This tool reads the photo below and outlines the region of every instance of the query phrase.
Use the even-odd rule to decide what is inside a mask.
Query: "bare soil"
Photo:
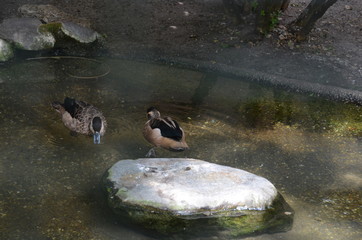
[[[263,72],[304,81],[324,84],[362,91],[362,0],[338,0],[318,22],[306,41],[299,44],[290,37],[286,27],[288,23],[297,17],[302,10],[306,7],[310,0],[291,0],[290,6],[280,17],[278,27],[269,34],[255,38],[250,26],[244,26],[236,25],[226,13],[221,0],[131,0],[104,0],[100,1],[90,0],[66,1],[50,0],[46,1],[36,0],[2,0],[2,7],[0,11],[0,19],[18,15],[17,8],[24,4],[51,4],[70,14],[75,17],[89,19],[93,28],[106,36],[106,48],[110,56],[114,56],[142,58],[156,58],[162,56],[166,56],[188,58],[246,68],[252,68]]]

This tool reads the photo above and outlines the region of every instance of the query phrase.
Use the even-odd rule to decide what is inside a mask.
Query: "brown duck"
[[[100,144],[100,137],[104,135],[107,127],[107,122],[101,111],[92,105],[85,102],[66,97],[64,100],[64,104],[56,101],[52,103],[53,108],[59,113],[61,114],[62,120],[65,126],[73,132],[71,133],[78,133],[88,135],[93,135],[95,144]]]
[[[176,121],[168,117],[162,117],[159,111],[155,107],[151,107],[147,109],[147,116],[148,120],[145,124],[143,132],[145,139],[156,147],[161,147],[167,149],[171,151],[183,151],[189,148],[185,140],[185,135],[183,130]],[[155,157],[155,151],[153,147],[147,154],[146,157]]]

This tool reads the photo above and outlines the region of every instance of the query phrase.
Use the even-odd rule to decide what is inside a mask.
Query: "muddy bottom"
[[[151,239],[136,229],[123,226],[108,208],[99,185],[103,173],[116,162],[122,159],[134,159],[144,157],[151,146],[142,138],[142,129],[146,119],[146,109],[153,104],[162,112],[177,119],[185,131],[190,150],[178,153],[157,149],[157,157],[191,157],[246,170],[269,179],[277,188],[295,211],[294,225],[291,231],[273,234],[272,238],[283,239],[361,239],[361,227],[362,146],[361,137],[361,110],[356,106],[333,102],[313,97],[284,92],[238,79],[230,79],[214,74],[193,71],[166,66],[112,59],[41,59],[25,60],[2,66],[0,70],[0,124],[1,176],[0,225],[1,239]],[[55,100],[62,101],[66,95],[94,104],[102,110],[108,121],[108,129],[100,145],[94,145],[91,136],[71,136],[50,104]],[[270,239],[271,235],[263,234],[246,239]]]

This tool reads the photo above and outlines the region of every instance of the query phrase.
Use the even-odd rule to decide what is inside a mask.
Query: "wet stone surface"
[[[113,210],[122,216],[126,215],[130,220],[139,224],[146,228],[150,228],[163,233],[177,232],[181,229],[174,226],[177,221],[181,227],[191,224],[187,220],[192,220],[197,223],[197,218],[201,221],[205,218],[214,218],[215,222],[211,221],[203,227],[211,227],[215,225],[234,232],[237,236],[267,229],[271,231],[271,226],[281,229],[281,225],[287,225],[289,230],[293,212],[278,194],[276,188],[267,179],[242,170],[195,159],[185,158],[146,158],[134,160],[122,160],[113,165],[106,173],[104,179],[104,188],[108,195],[108,202]],[[230,221],[237,225],[241,223],[240,230],[233,226],[227,227]],[[270,220],[277,217],[278,222]],[[223,220],[215,220],[219,218]]]
[[[121,160],[109,169],[107,180],[113,184],[112,191],[117,191],[116,196],[121,202],[133,205],[147,206],[164,209],[174,212],[181,215],[185,215],[202,213],[206,208],[208,211],[229,210],[264,210],[270,206],[277,195],[277,189],[266,179],[243,170],[210,163],[200,160],[179,158],[171,159],[165,158],[151,159],[147,159],[129,160]]]
[[[90,43],[96,41],[100,36],[99,34],[91,29],[87,28],[71,22],[66,21],[61,23],[61,29],[64,34],[72,38],[81,43]]]
[[[14,43],[16,47],[21,49],[28,50],[41,50],[51,48],[55,45],[55,40],[52,34],[48,32],[39,32],[38,29],[41,24],[42,24],[40,20],[33,18],[11,18],[3,20],[0,26],[0,38],[7,40]]]
[[[63,12],[54,6],[50,5],[32,5],[27,4],[20,7],[18,10],[22,17],[15,17],[5,18],[0,24],[0,61],[6,61],[13,57],[15,49],[34,51],[44,50],[54,48],[70,48],[79,49],[80,44],[83,51],[91,47],[85,45],[101,39],[101,35],[89,27],[89,21],[82,18],[77,18]],[[78,55],[73,52],[73,54]]]

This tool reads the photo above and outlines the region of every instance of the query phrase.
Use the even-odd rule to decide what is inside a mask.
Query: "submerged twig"
[[[91,79],[103,77],[109,74],[110,73],[110,69],[109,65],[103,63],[97,60],[89,58],[73,56],[49,56],[47,57],[40,57],[28,58],[25,60],[36,60],[53,59],[57,60],[64,59],[77,59],[95,62],[101,64],[105,65],[107,68],[107,70],[103,73],[99,75],[87,76],[79,76],[71,74],[66,72],[67,75],[74,78],[83,79]]]

